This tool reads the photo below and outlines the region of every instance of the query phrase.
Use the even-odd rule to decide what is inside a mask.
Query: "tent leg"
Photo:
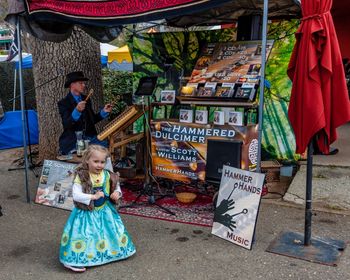
[[[256,170],[259,174],[261,171],[261,149],[262,143],[263,121],[263,116],[264,100],[265,78],[266,55],[267,34],[268,12],[268,0],[264,0],[264,11],[263,15],[262,36],[262,44],[261,67],[260,87],[259,102],[259,107],[258,114],[259,112],[258,121],[258,141],[257,162],[257,166]]]
[[[14,86],[13,101],[13,111],[15,111],[16,103],[16,91],[17,87],[16,89],[17,77],[17,69],[15,69],[14,74]]]
[[[307,159],[307,164],[306,185],[306,194],[305,203],[306,201],[305,210],[305,219],[304,240],[304,245],[308,247],[311,243],[311,235],[312,213],[312,179],[313,157],[313,152],[314,148],[313,145],[313,141],[310,141],[309,146],[308,144]]]
[[[20,21],[18,16],[17,18],[17,22],[16,26],[17,32],[18,45],[19,65],[18,75],[19,79],[20,97],[21,110],[22,120],[22,126],[23,148],[24,152],[25,172],[25,183],[26,195],[26,199],[29,204],[30,200],[30,196],[28,182],[28,169],[29,167],[27,151],[27,143],[26,122],[25,106],[24,95],[23,79],[22,74],[22,51],[20,31]]]

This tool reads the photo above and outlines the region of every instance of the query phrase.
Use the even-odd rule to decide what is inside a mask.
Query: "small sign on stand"
[[[73,206],[72,188],[72,184],[74,177],[74,172],[76,164],[50,160],[45,160],[40,178],[36,196],[35,203],[41,204],[49,206],[63,209],[68,210],[72,210]]]
[[[224,165],[222,175],[218,198],[214,216],[214,220],[212,230],[212,234],[222,238],[247,249],[251,250],[255,229],[261,198],[261,194],[265,176],[265,174],[256,173],[243,170]]]

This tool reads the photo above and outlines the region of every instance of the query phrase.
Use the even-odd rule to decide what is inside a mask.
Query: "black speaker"
[[[220,182],[221,178],[223,165],[228,165],[232,167],[241,168],[241,157],[242,141],[234,140],[225,140],[207,139],[207,149],[206,172],[206,181],[213,182]]]
[[[260,15],[252,15],[248,16],[242,16],[238,18],[237,37],[237,41],[238,41],[261,40],[261,21],[262,19]]]

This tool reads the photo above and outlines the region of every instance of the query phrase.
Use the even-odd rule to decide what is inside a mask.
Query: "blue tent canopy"
[[[31,69],[32,67],[32,55],[30,55],[22,59],[22,68],[25,69]],[[107,67],[108,57],[108,56],[101,55],[101,64],[103,68]],[[16,69],[20,68],[19,67],[19,61],[16,61]]]
[[[22,122],[22,118],[21,111],[11,111],[5,113],[4,117],[0,121],[0,150],[18,147],[23,147]],[[29,128],[28,133],[29,131],[29,139],[26,140],[31,144],[38,144],[39,135],[38,120],[37,113],[33,110],[27,110],[27,116]]]

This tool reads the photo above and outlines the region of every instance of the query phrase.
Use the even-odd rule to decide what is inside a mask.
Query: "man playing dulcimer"
[[[62,99],[58,103],[58,107],[61,118],[62,119],[63,131],[59,139],[59,151],[61,155],[66,155],[76,150],[76,145],[77,139],[76,132],[81,132],[83,139],[90,140],[90,144],[98,144],[106,147],[108,145],[107,141],[100,141],[96,138],[97,134],[95,124],[108,117],[112,109],[112,104],[106,104],[97,114],[93,111],[90,98],[92,90],[87,96],[83,94],[86,87],[85,82],[89,80],[81,71],[67,73],[64,87],[69,89],[69,93]]]

